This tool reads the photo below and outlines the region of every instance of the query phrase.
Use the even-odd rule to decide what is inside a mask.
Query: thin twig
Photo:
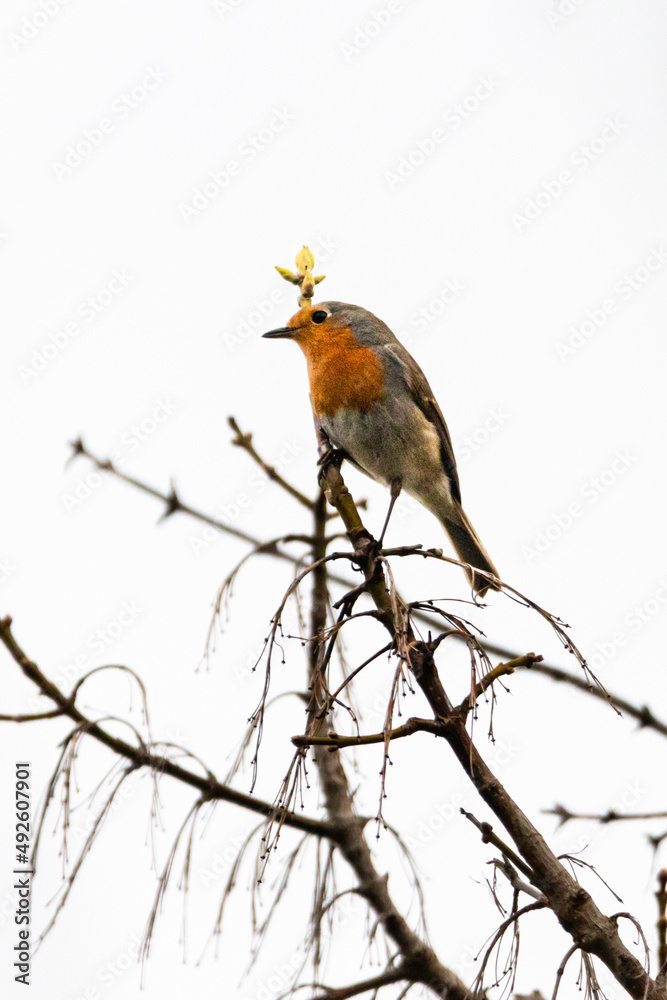
[[[569,960],[579,949],[578,945],[573,945],[566,953],[556,973],[556,978],[552,995],[552,1000],[556,1000],[562,978]]]
[[[576,813],[557,803],[553,808],[541,810],[544,814],[557,816],[559,820],[559,827],[572,820],[585,820],[598,822],[602,825],[620,821],[662,819],[667,817],[667,811],[636,813],[620,813],[611,809],[604,813]]]
[[[417,732],[426,732],[436,736],[443,736],[443,726],[436,720],[428,720],[414,717],[409,719],[401,726],[392,730],[388,733],[353,736],[341,736],[331,732],[326,736],[317,736],[299,735],[292,737],[292,743],[297,747],[320,746],[327,746],[335,748],[341,748],[384,743],[388,740],[394,740],[410,736]]]
[[[508,880],[515,892],[523,892],[530,896],[536,900],[545,902],[544,894],[531,885],[521,880],[514,868],[505,857],[502,861],[496,858],[489,863],[502,872]]]
[[[548,907],[547,899],[543,899],[529,904],[519,909],[514,910],[507,919],[503,921],[493,936],[491,941],[486,950],[476,981],[481,989],[483,986],[484,974],[485,970],[495,946],[501,942],[504,935],[510,926],[515,925],[518,929],[518,922],[524,914]],[[518,952],[518,946],[516,950]]]
[[[518,868],[528,877],[532,880],[535,876],[534,873],[517,854],[494,833],[492,827],[489,823],[480,821],[471,813],[460,807],[460,813],[481,831],[483,843],[491,843],[499,849],[505,858]]]
[[[285,480],[283,476],[271,465],[265,462],[257,452],[252,443],[252,434],[242,432],[234,416],[228,416],[228,424],[235,433],[236,437],[232,439],[232,444],[246,451],[265,473],[270,480],[274,482],[308,509],[312,511],[316,503]]]
[[[531,667],[544,658],[531,652],[507,662],[498,664],[478,682],[475,688],[474,695],[468,695],[458,707],[458,711],[465,715],[469,713],[483,693],[500,677],[512,674],[518,667]]]
[[[44,720],[58,717],[64,714],[61,709],[54,709],[46,712],[20,715],[0,715],[0,721],[8,722],[21,723]]]
[[[480,571],[473,567],[466,567],[493,579],[504,593],[516,602],[530,608],[547,621],[567,651],[576,658],[591,689],[598,690],[603,698],[617,711],[603,685],[589,667],[585,658],[566,632],[568,625],[555,615],[549,612],[516,588],[485,571]],[[451,564],[467,566],[459,561],[443,554],[441,549],[424,549],[422,545],[414,545],[385,550],[384,555],[406,557],[415,556]]]
[[[409,977],[404,970],[400,967],[388,971],[370,979],[345,987],[324,987],[324,991],[309,999],[311,1000],[348,1000],[365,992],[369,992],[404,980]]]

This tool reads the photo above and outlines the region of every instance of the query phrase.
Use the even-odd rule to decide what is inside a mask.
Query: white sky
[[[326,276],[321,296],[365,305],[402,336],[431,380],[455,441],[466,509],[504,578],[571,624],[573,637],[612,690],[667,716],[662,656],[667,588],[664,530],[664,305],[667,282],[665,9],[657,0],[355,3],[233,2],[11,0],[0,11],[4,199],[0,216],[5,356],[0,381],[4,412],[0,611],[13,615],[17,638],[51,678],[81,675],[76,664],[127,663],[148,687],[154,736],[186,742],[220,777],[259,695],[263,677],[247,672],[290,571],[259,559],[238,581],[230,624],[208,671],[196,672],[217,585],[246,548],[223,535],[201,546],[202,526],[181,515],[156,528],[160,504],[117,482],[92,480],[84,459],[65,467],[68,441],[80,434],[96,454],[119,453],[122,469],[166,490],[173,474],[183,499],[260,537],[307,529],[298,506],[262,485],[245,455],[230,446],[226,417],[234,413],[265,456],[307,492],[315,483],[315,450],[303,361],[294,346],[259,339],[295,312],[294,291],[275,274],[307,242]],[[623,899],[621,906],[592,878],[583,879],[605,911],[632,910],[655,945],[654,879],[644,833],[663,831],[661,822],[617,828],[574,824],[559,832],[541,810],[559,802],[584,811],[663,809],[664,742],[576,692],[524,675],[512,680],[495,713],[496,747],[478,731],[482,751],[558,852],[582,849]],[[136,996],[140,974],[128,958],[152,903],[149,782],[140,780],[110,819],[63,914],[33,965],[32,1000]],[[499,921],[483,883],[492,853],[455,812],[462,802],[486,819],[447,748],[420,736],[395,747],[386,815],[413,842],[425,878],[431,937],[442,960],[470,982],[476,971],[472,956]],[[253,818],[220,805],[195,849],[185,965],[179,943],[182,895],[171,885],[145,979],[145,1000],[198,995],[267,1000],[302,941],[309,868],[306,864],[251,976],[238,986],[248,947],[248,870],[228,914],[218,959],[198,961],[224,881],[206,879],[216,853],[225,856]],[[486,612],[470,612],[490,639],[576,670],[542,621],[494,595]],[[35,797],[45,786],[65,725],[3,727],[2,793],[10,804],[14,760],[32,760]],[[544,912],[525,922],[518,989],[549,991],[568,940]],[[290,758],[289,737],[302,727],[301,708],[287,699],[274,710],[263,749],[258,794],[271,799]],[[5,811],[0,844],[0,948],[4,996],[24,996],[12,980],[11,811]],[[398,582],[408,597],[468,596],[463,574],[454,569],[399,565]],[[344,984],[379,967],[360,964],[361,909],[340,928],[328,983]],[[61,872],[53,810],[33,902],[36,931],[44,926]],[[128,684],[119,676],[101,677],[82,696],[91,713],[128,715]],[[389,542],[442,544],[438,522],[420,510],[392,521]],[[160,866],[193,795],[164,781]],[[358,754],[358,808],[371,814],[377,805],[379,752]],[[3,654],[3,712],[28,710],[33,693]],[[368,732],[382,727],[377,702],[388,680],[380,663],[359,690]],[[378,530],[388,502],[383,489],[348,471],[349,487],[369,500],[368,524]],[[465,694],[468,677],[462,650],[442,650],[442,671],[453,694]],[[302,685],[302,651],[295,641],[274,680],[276,693]],[[78,774],[83,795],[109,765],[109,755],[85,745]],[[399,900],[407,896],[392,840],[382,837],[377,858]],[[352,660],[385,639],[359,627],[347,646]],[[88,822],[84,808],[75,813],[74,846]],[[305,811],[317,814],[317,793],[310,790]]]

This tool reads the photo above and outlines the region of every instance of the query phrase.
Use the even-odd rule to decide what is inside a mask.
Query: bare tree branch
[[[518,667],[531,667],[543,659],[542,655],[537,655],[532,652],[518,657],[505,663],[500,663],[481,679],[476,686],[474,694],[468,696],[458,707],[458,711],[465,715],[471,711],[477,701],[491,686],[500,677],[512,674]]]
[[[602,814],[597,813],[576,813],[557,803],[553,808],[541,810],[544,814],[557,816],[559,820],[559,827],[572,820],[584,820],[595,821],[601,824],[606,824],[619,821],[638,820],[648,820],[660,818],[667,818],[667,812],[621,813],[611,809]]]
[[[362,982],[357,983],[347,987],[324,987],[325,992],[311,998],[311,1000],[348,1000],[361,994],[372,990],[377,991],[383,987],[409,978],[403,970],[399,967]]]
[[[615,921],[600,912],[589,893],[576,883],[547,845],[545,840],[486,765],[467,732],[464,715],[454,708],[441,683],[430,644],[416,640],[407,618],[397,621],[398,599],[391,594],[383,570],[383,557],[379,556],[377,545],[363,525],[338,468],[332,463],[323,465],[323,477],[329,499],[341,515],[367,583],[367,590],[376,604],[382,623],[397,642],[397,648],[404,651],[409,668],[433,709],[435,717],[443,722],[446,728],[445,738],[480,795],[507,829],[533,874],[533,879],[566,931],[572,936],[575,946],[600,958],[631,996],[651,1000],[666,1000],[667,994],[661,985],[650,979],[640,963],[621,940]],[[528,602],[541,614],[547,615],[532,602]],[[561,635],[573,652],[572,644]]]
[[[484,973],[495,953],[495,987],[503,985],[502,996],[514,991],[522,917],[532,911],[549,908],[573,942],[558,971],[554,997],[570,956],[580,952],[578,986],[589,1000],[603,998],[592,956],[600,958],[623,988],[638,1000],[667,1000],[667,873],[661,873],[657,894],[660,968],[656,980],[649,977],[648,944],[639,923],[627,912],[605,916],[577,880],[578,866],[594,867],[571,856],[556,857],[542,836],[484,762],[471,737],[479,699],[488,694],[491,738],[498,683],[518,669],[530,669],[579,688],[667,736],[667,727],[652,714],[606,692],[569,636],[567,624],[506,583],[497,581],[504,596],[541,616],[581,667],[583,678],[544,664],[533,652],[521,656],[487,642],[477,625],[451,612],[444,600],[403,601],[395,583],[391,558],[413,557],[466,566],[438,549],[412,545],[384,549],[367,530],[339,471],[344,457],[318,431],[321,471],[318,495],[313,499],[293,485],[258,453],[251,438],[231,416],[232,444],[245,451],[269,479],[309,511],[313,519],[313,534],[285,535],[265,542],[183,503],[173,486],[164,494],[91,454],[80,438],[72,444],[73,456],[84,455],[100,469],[160,500],[166,506],[160,520],[182,512],[252,546],[224,581],[216,599],[212,630],[228,602],[237,573],[256,554],[270,555],[297,567],[273,620],[260,659],[265,658],[265,686],[236,762],[222,784],[189,750],[151,739],[146,694],[140,680],[146,723],[141,729],[112,715],[91,720],[75,704],[81,687],[100,667],[87,673],[66,696],[25,655],[12,634],[10,617],[0,621],[0,639],[25,675],[56,707],[49,712],[0,716],[0,721],[25,722],[66,716],[75,724],[65,739],[45,797],[35,844],[35,861],[44,819],[57,789],[61,796],[65,889],[46,931],[53,925],[126,777],[145,767],[153,777],[153,811],[157,811],[157,776],[164,773],[198,790],[199,795],[186,814],[160,873],[142,954],[147,954],[154,925],[178,855],[185,855],[180,887],[187,893],[195,829],[205,805],[219,798],[262,815],[262,821],[247,835],[231,867],[213,934],[220,934],[222,914],[249,844],[261,833],[252,894],[252,964],[308,843],[316,837],[314,881],[302,965],[285,997],[306,989],[319,992],[309,1000],[345,1000],[370,992],[374,1000],[385,986],[401,982],[400,1000],[418,983],[444,1000],[485,1000]],[[397,831],[391,830],[407,860],[419,902],[419,922],[414,926],[389,893],[387,876],[377,869],[366,832],[368,817],[358,815],[340,749],[372,744],[384,745],[377,824],[380,833],[391,742],[422,731],[445,740],[479,795],[506,831],[512,846],[470,812],[460,811],[497,851],[489,887],[504,920],[488,941],[479,974],[469,989],[440,959],[428,942],[421,889],[413,859]],[[253,785],[269,696],[272,660],[289,638],[299,638],[307,651],[308,683],[305,732],[291,739],[295,747],[274,803],[262,802],[229,786],[247,747],[254,742]],[[320,972],[325,952],[325,927],[332,928],[340,899],[350,893],[368,905],[366,934],[369,947],[387,947],[383,973],[344,987],[323,987]],[[106,799],[68,876],[67,839],[77,753],[87,734],[114,753],[114,765],[90,796],[105,788]],[[389,666],[384,723],[380,733],[361,734],[354,707],[351,679],[385,652]],[[449,636],[467,645],[469,657],[470,694],[456,707],[441,681],[435,652]],[[389,643],[349,671],[342,642],[349,623],[361,617],[377,620],[388,633]],[[284,825],[304,834],[278,863],[269,909],[260,911],[258,889]],[[279,274],[300,288],[299,306],[309,305],[320,277],[312,276],[313,256],[306,246],[296,257],[297,273],[278,268]],[[317,771],[326,813],[325,822],[298,815],[295,805],[303,803],[310,759]],[[406,692],[414,694],[417,685],[426,698],[434,718],[411,718],[395,727]],[[664,813],[577,815],[558,805],[551,811],[563,822],[580,817],[608,823],[619,819],[658,818]],[[634,925],[645,948],[646,969],[625,945],[617,930],[621,917]],[[340,516],[353,551],[327,553],[329,544],[341,534],[326,534],[328,520]],[[360,586],[330,573],[334,561],[346,558],[364,577]],[[341,736],[333,729],[338,709],[346,710],[357,729],[356,736]],[[295,599],[299,636],[285,635],[283,613],[290,598]],[[501,871],[513,890],[510,913],[497,893]],[[337,882],[340,855],[350,868],[342,892]],[[302,583],[311,584],[309,624],[302,603]],[[122,741],[108,727],[120,721],[133,734]],[[361,595],[369,595],[375,610],[354,610]],[[346,587],[345,595],[333,604],[331,583]],[[192,771],[176,763],[174,748],[184,753]],[[301,556],[286,550],[291,541],[306,546]],[[332,681],[337,652],[343,679]],[[311,981],[296,985],[308,963]],[[436,774],[438,746],[428,766]],[[429,626],[426,642],[416,622]],[[521,892],[533,899],[520,909]],[[326,512],[328,499],[337,513]],[[503,658],[494,667],[490,656]],[[483,608],[475,595],[471,604]]]
[[[402,725],[390,731],[377,734],[350,736],[341,736],[331,732],[326,736],[316,736],[300,735],[292,737],[292,743],[298,747],[314,746],[318,745],[339,748],[376,744],[410,736],[417,732],[426,732],[436,736],[444,736],[444,728],[438,720],[430,720],[412,717]],[[477,685],[473,697],[468,695],[457,709],[464,715],[467,715],[481,695],[490,688],[493,683],[502,676],[512,674],[517,667],[531,665],[540,661],[543,657],[530,653],[505,663],[501,663],[481,679]],[[381,652],[386,652],[390,645],[384,646]],[[363,667],[371,661],[364,661]],[[376,653],[371,659],[380,654]]]
[[[414,717],[409,719],[401,726],[392,730],[388,733],[353,736],[340,736],[331,732],[326,736],[320,736],[300,735],[292,737],[292,742],[296,747],[325,746],[333,748],[342,748],[383,743],[387,741],[410,736],[417,732],[425,732],[435,735],[442,735],[440,723],[436,720],[427,720]]]
[[[21,723],[44,720],[58,717],[64,714],[61,709],[53,709],[53,710],[41,713],[10,715],[0,715],[0,721],[7,722]]]
[[[667,870],[662,869],[658,876],[658,888],[655,893],[658,906],[658,918],[656,926],[658,933],[658,973],[656,980],[665,986],[667,978]]]
[[[163,502],[167,506],[163,518],[178,512],[185,513],[224,532],[247,542],[252,546],[255,553],[267,555],[301,566],[301,559],[284,550],[275,542],[265,542],[208,515],[181,501],[172,486],[171,492],[167,494],[117,470],[111,461],[96,457],[79,438],[71,444],[73,451],[72,457],[84,455],[100,470],[105,471]],[[637,720],[641,728],[650,728],[667,737],[667,723],[659,720],[647,706],[638,707],[618,695],[604,693],[591,685],[585,680],[557,667],[538,662],[531,664],[524,664],[523,668],[550,678],[555,681],[569,684],[589,695],[610,703],[622,712]],[[516,660],[520,654],[501,645],[485,641],[484,648],[488,653],[509,661]],[[417,609],[414,613],[415,619],[432,628],[439,628],[439,623],[436,617]],[[347,588],[354,586],[348,579],[329,573],[329,580]],[[454,634],[453,639],[464,641],[462,636]]]
[[[494,833],[491,825],[486,822],[481,822],[471,813],[460,807],[460,813],[466,817],[469,821],[479,829],[482,834],[482,842],[492,844],[498,848],[506,860],[510,862],[532,880],[534,877],[534,873],[517,854]]]
[[[397,593],[387,559],[391,556],[419,556],[459,564],[437,550],[423,550],[417,545],[382,551],[366,529],[336,465],[324,464],[323,477],[330,500],[342,518],[365,582],[342,599],[341,625],[349,616],[349,601],[366,591],[376,605],[376,616],[390,634],[392,647],[399,661],[383,733],[347,738],[321,732],[335,697],[330,694],[325,676],[338,631],[326,631],[327,579],[351,587],[347,580],[328,575],[328,561],[347,557],[342,552],[326,556],[326,510],[318,513],[319,535],[314,541],[313,562],[300,573],[285,596],[285,601],[310,573],[313,579],[313,609],[310,672],[311,702],[307,732],[294,740],[298,750],[278,805],[260,804],[248,796],[254,807],[278,827],[295,824],[295,813],[283,806],[297,787],[307,746],[334,748],[383,741],[387,765],[389,741],[422,729],[445,738],[479,793],[507,829],[524,861],[521,870],[534,881],[581,953],[589,984],[596,981],[589,955],[596,954],[632,996],[663,1000],[667,995],[659,983],[650,980],[635,957],[623,946],[613,919],[602,916],[590,897],[555,857],[532,824],[485,765],[466,730],[465,721],[477,701],[497,680],[518,668],[531,669],[572,685],[609,703],[667,736],[667,728],[647,709],[639,709],[607,693],[588,670],[586,663],[565,632],[563,624],[510,586],[502,585],[510,597],[532,608],[550,623],[567,649],[577,657],[585,673],[584,679],[540,663],[532,653],[522,657],[489,643],[480,644],[463,623],[429,642],[419,641],[412,630],[412,618],[439,629],[443,612],[423,604],[405,605]],[[314,752],[325,794],[329,823],[320,825],[318,835],[336,842],[366,889],[363,893],[405,958],[413,950],[425,947],[397,911],[387,920],[389,898],[378,892],[378,876],[368,855],[367,864],[359,861],[365,818],[355,817],[339,754],[321,750]],[[442,686],[434,660],[435,648],[446,635],[477,645],[483,669],[489,671],[476,681],[473,657],[471,694],[455,709]],[[302,566],[302,560],[282,550],[276,542],[266,544],[182,504],[174,489],[167,496],[117,471],[111,463],[96,459],[79,441],[74,443],[75,454],[84,454],[99,466],[167,503],[166,517],[181,510],[254,545],[255,549]],[[404,665],[410,670],[434,711],[434,720],[412,720],[397,729],[390,726],[395,692]],[[424,982],[440,996],[463,985],[429,953],[429,976],[425,975],[422,952],[415,982]],[[236,423],[237,445],[244,448],[261,466],[265,465]],[[140,766],[174,763],[148,752]],[[508,658],[492,670],[487,659],[490,652]],[[276,473],[276,481],[294,495],[299,494]],[[313,503],[302,493],[295,497],[306,507]],[[208,780],[194,775],[203,794]],[[98,740],[116,740],[102,729]],[[86,727],[101,728],[86,719]],[[129,747],[134,755],[144,749]]]
[[[217,781],[211,772],[204,777],[186,769],[167,758],[153,753],[145,746],[134,746],[110,734],[97,723],[87,718],[61,690],[45,677],[34,662],[30,661],[16,641],[11,630],[11,618],[6,617],[0,621],[0,640],[28,679],[58,706],[58,714],[71,718],[84,732],[138,767],[145,767],[159,774],[166,774],[200,791],[205,799],[226,801],[267,817],[277,814],[282,824],[321,837],[337,840],[340,833],[332,824],[276,809],[273,805],[231,788]]]
[[[249,543],[259,553],[269,555],[295,564],[299,564],[299,559],[280,548],[274,543],[266,543],[245,532],[206,514],[182,502],[172,483],[170,493],[166,494],[133,477],[126,474],[117,469],[110,459],[101,459],[88,450],[81,438],[71,442],[72,458],[82,455],[89,459],[98,469],[109,474],[162,501],[166,507],[160,521],[176,513],[184,513],[213,527],[222,532]]]
[[[13,636],[10,618],[0,620],[0,640],[28,679],[58,706],[58,713],[75,721],[79,733],[91,736],[120,756],[131,762],[131,769],[146,767],[156,773],[169,775],[199,790],[202,796],[190,811],[173,846],[162,874],[145,944],[147,949],[160,901],[168,880],[181,834],[205,801],[215,799],[227,801],[263,815],[280,828],[284,825],[330,840],[338,846],[359,880],[358,891],[375,911],[386,932],[397,944],[403,957],[401,977],[396,978],[425,983],[438,995],[453,1000],[465,1000],[470,997],[469,990],[457,976],[441,964],[434,952],[410,927],[389,896],[386,879],[375,869],[363,831],[366,819],[355,814],[351,796],[340,760],[326,752],[317,758],[329,820],[324,822],[298,815],[279,806],[263,802],[219,783],[209,771],[206,778],[189,771],[165,757],[152,752],[145,745],[133,746],[109,733],[96,722],[88,718],[76,707],[74,699],[63,694],[25,654]],[[112,795],[100,815],[74,868],[68,877],[66,890],[47,928],[51,927],[66,901],[74,881],[113,800]],[[326,603],[319,603],[324,591],[314,603],[313,628],[319,628],[326,619]],[[326,586],[326,560],[321,558],[314,574],[315,588]],[[313,642],[311,656],[313,676],[320,668],[321,646]],[[318,581],[318,571],[325,574]]]
[[[434,951],[411,928],[390,897],[386,876],[381,876],[375,867],[364,832],[365,820],[356,815],[346,775],[339,754],[316,750],[314,758],[319,774],[329,821],[342,832],[338,847],[360,882],[357,891],[375,912],[386,933],[398,946],[402,959],[402,978],[426,984],[438,996],[452,1000],[470,1000],[470,991],[455,974],[442,965]],[[326,525],[326,500],[321,492],[316,512],[314,561],[311,630],[313,636],[323,636],[326,630],[328,597],[325,529]],[[316,738],[326,723],[326,716],[322,716],[321,709],[328,704],[328,692],[323,670],[325,665],[326,643],[322,638],[309,646],[309,682],[311,701],[308,711],[307,736]],[[378,982],[372,986],[338,995],[342,997],[353,996],[372,988],[378,988],[386,982]]]

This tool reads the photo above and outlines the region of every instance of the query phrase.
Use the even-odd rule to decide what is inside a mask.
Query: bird
[[[462,507],[460,485],[451,437],[432,389],[417,362],[385,323],[365,308],[336,300],[304,305],[283,327],[263,333],[264,338],[295,340],[307,360],[312,406],[316,425],[334,450],[373,480],[390,487],[391,501],[385,529],[394,503],[403,489],[439,519],[475,593],[482,597],[489,589],[500,590],[499,583],[476,570],[497,578],[498,573]]]

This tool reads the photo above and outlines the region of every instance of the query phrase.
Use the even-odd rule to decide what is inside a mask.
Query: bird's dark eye
[[[316,310],[311,316],[312,321],[317,324],[323,323],[328,317],[327,311],[321,310]]]

